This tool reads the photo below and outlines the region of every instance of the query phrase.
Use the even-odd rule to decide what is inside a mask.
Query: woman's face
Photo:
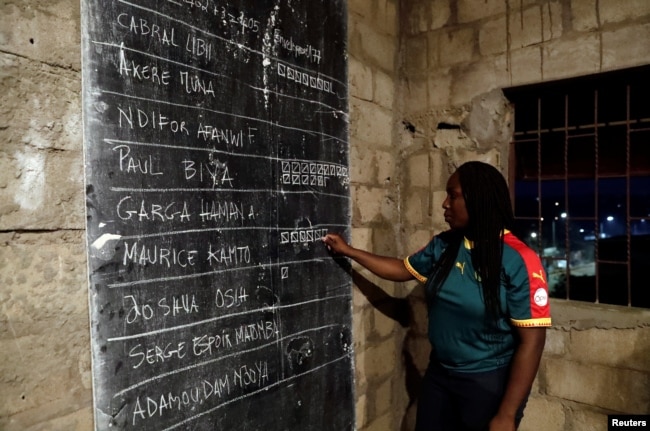
[[[447,196],[443,203],[444,215],[445,220],[449,225],[451,229],[462,230],[468,227],[469,218],[464,199],[458,173],[456,171],[449,179],[447,183]]]

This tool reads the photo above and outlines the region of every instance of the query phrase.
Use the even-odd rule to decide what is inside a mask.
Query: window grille
[[[650,308],[650,283],[646,280],[650,267],[650,79],[650,66],[636,68],[547,83],[504,89],[505,96],[514,104],[515,124],[510,157],[510,181],[517,226],[517,235],[540,254],[547,271],[551,297],[600,303]]]

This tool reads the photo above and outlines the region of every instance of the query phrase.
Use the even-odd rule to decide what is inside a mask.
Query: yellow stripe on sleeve
[[[550,316],[545,318],[539,318],[522,320],[510,319],[513,325],[517,327],[551,327],[551,320]]]
[[[413,268],[409,262],[408,257],[403,260],[403,262],[406,268],[416,279],[422,283],[424,283],[427,281],[427,277],[423,276],[417,271]]]

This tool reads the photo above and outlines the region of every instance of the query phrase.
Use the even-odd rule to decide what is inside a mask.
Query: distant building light
[[[614,217],[613,216],[609,216],[605,219],[610,222],[614,220]]]
[[[535,232],[531,232],[530,235],[531,238],[537,238],[537,233]]]
[[[567,213],[566,212],[562,212],[560,215],[561,218],[565,218],[567,217]]]
[[[582,228],[580,229],[579,230],[580,233],[584,233],[585,230]]]

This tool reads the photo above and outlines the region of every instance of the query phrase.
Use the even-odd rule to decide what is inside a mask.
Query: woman
[[[545,341],[545,328],[551,324],[546,274],[537,255],[511,233],[514,219],[507,183],[497,169],[483,162],[469,162],[460,166],[448,180],[446,198],[443,203],[445,220],[451,228],[435,236],[424,248],[402,260],[373,254],[350,246],[338,234],[328,234],[322,239],[331,251],[348,257],[384,279],[400,282],[416,279],[424,283],[428,301],[429,337],[432,347],[430,362],[423,380],[422,391],[418,403],[416,431],[514,430],[518,427],[539,364]]]

